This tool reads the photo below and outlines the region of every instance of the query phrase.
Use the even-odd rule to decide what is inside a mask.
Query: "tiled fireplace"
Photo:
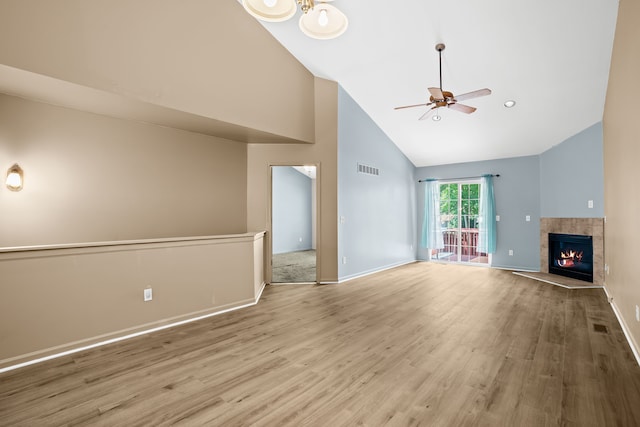
[[[549,233],[573,235],[586,236],[592,236],[593,252],[593,285],[604,285],[604,218],[540,218],[540,261],[541,259],[540,271],[544,273],[550,273],[549,268]]]

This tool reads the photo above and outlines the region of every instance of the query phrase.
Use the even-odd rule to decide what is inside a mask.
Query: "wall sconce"
[[[16,163],[8,169],[6,179],[6,185],[9,190],[14,191],[18,191],[22,190],[23,186],[24,177],[22,168]]]

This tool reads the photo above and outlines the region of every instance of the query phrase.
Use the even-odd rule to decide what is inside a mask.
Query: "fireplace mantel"
[[[548,233],[556,233],[593,236],[593,284],[601,286],[604,284],[604,218],[540,218],[540,271],[544,273],[549,273],[548,262],[549,253],[548,244]]]

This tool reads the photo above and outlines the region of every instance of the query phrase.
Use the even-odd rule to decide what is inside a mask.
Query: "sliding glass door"
[[[436,250],[432,254],[432,258],[449,262],[474,263],[489,264],[489,258],[486,253],[478,252],[478,238],[479,232],[478,227],[480,188],[482,183],[475,181],[448,182],[440,184],[440,217],[444,243],[444,248]]]

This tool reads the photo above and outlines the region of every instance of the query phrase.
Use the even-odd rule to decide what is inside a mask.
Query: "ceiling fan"
[[[442,90],[442,62],[441,58],[442,52],[445,48],[445,44],[438,43],[435,48],[439,53],[440,88],[436,88],[432,87],[428,88],[430,95],[429,102],[425,103],[403,106],[394,108],[395,110],[434,105],[418,119],[423,120],[429,117],[440,107],[445,107],[468,114],[475,112],[477,108],[458,103],[458,101],[466,100],[491,94],[491,90],[487,88],[481,89],[456,96],[451,92]]]

